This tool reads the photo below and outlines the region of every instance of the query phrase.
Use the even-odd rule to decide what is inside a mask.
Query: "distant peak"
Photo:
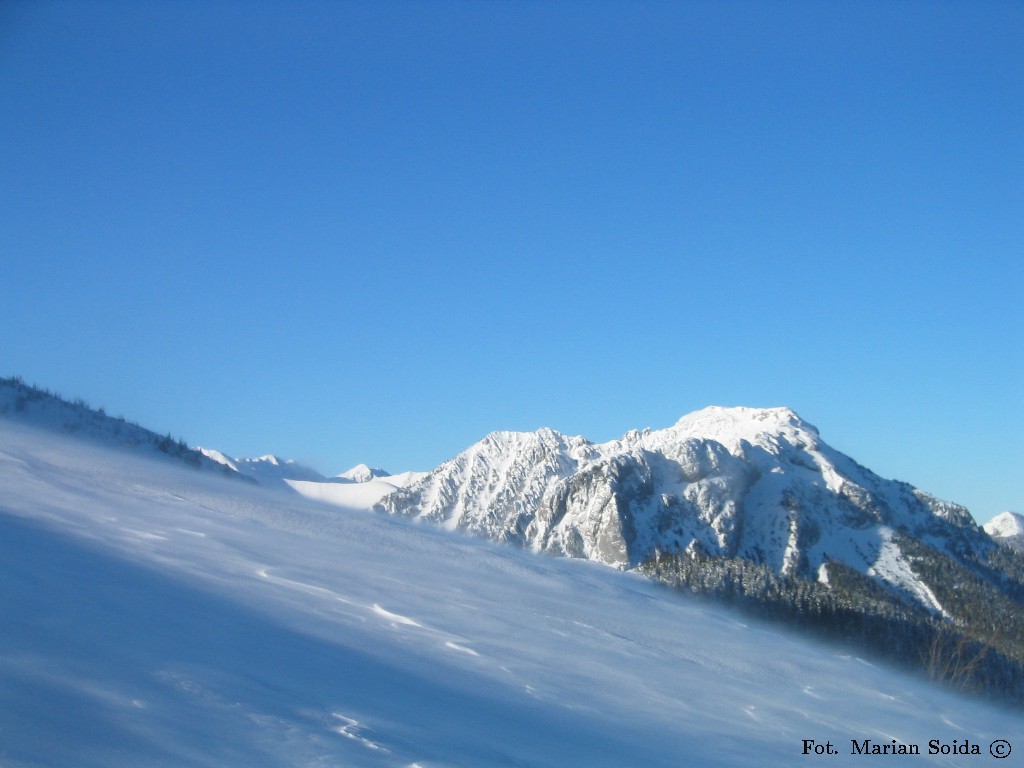
[[[987,523],[983,526],[985,531],[991,536],[995,538],[1004,538],[1024,536],[1024,516],[1011,511],[1006,511],[994,517]]]
[[[336,477],[355,482],[367,482],[373,479],[390,476],[388,472],[380,468],[370,468],[366,463],[361,463],[340,474]]]
[[[255,458],[238,458],[234,460],[234,465],[241,473],[262,484],[274,485],[286,480],[322,480],[323,476],[318,472],[293,460],[285,459],[273,454],[268,454]]]

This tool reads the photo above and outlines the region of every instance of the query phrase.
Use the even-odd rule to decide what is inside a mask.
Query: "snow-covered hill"
[[[768,564],[778,574],[809,579],[826,578],[821,569],[831,561],[847,564],[933,612],[943,611],[928,585],[913,571],[899,541],[905,535],[955,556],[979,559],[992,545],[963,507],[944,502],[906,484],[881,478],[821,441],[818,431],[788,408],[709,408],[687,415],[668,429],[635,431],[602,445],[547,429],[529,433],[495,432],[408,488],[383,498],[378,508],[541,551],[594,560],[621,568],[634,567],[655,555],[698,547],[702,553]]]
[[[393,475],[362,463],[331,478],[295,461],[269,454],[255,458],[235,458],[215,449],[189,446],[182,440],[159,434],[120,417],[111,417],[102,409],[92,409],[82,400],[69,401],[44,389],[27,385],[17,377],[0,379],[0,418],[77,437],[105,446],[149,454],[182,462],[192,467],[215,472],[273,489],[297,493],[308,498],[350,508],[371,509],[381,498],[422,478],[426,473],[409,471]]]
[[[1017,739],[1020,715],[959,698],[839,650],[818,646],[678,595],[641,578],[577,560],[542,557],[395,518],[348,511],[104,447],[0,419],[0,763],[7,768],[227,767],[338,766],[404,768],[543,766],[755,766],[787,768],[803,760],[806,740],[834,745],[833,766],[861,765],[850,743],[917,745],[916,766],[965,766],[964,757],[929,753],[929,742],[977,745],[985,756],[993,739]]]
[[[996,516],[984,525],[984,529],[996,542],[1020,551],[1024,551],[1024,516],[1010,511],[1006,511]]]
[[[199,450],[189,447],[184,441],[156,433],[121,417],[112,417],[106,414],[103,408],[93,409],[82,400],[69,401],[49,391],[25,384],[19,377],[0,378],[0,420],[22,423],[72,436],[106,446],[183,462],[193,468],[224,473],[225,468]]]

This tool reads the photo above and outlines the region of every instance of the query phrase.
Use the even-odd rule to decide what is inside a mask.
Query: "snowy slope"
[[[927,755],[928,739],[987,744],[1019,733],[1019,715],[950,696],[884,668],[740,620],[723,610],[692,602],[640,578],[576,560],[542,557],[397,519],[350,512],[105,449],[0,420],[0,763],[7,768],[46,766],[403,766],[790,766],[799,760],[803,739],[829,740],[842,751],[829,764],[851,766],[850,739],[916,743],[923,749],[915,765],[959,765],[956,758]]]
[[[334,478],[318,481],[287,480],[290,489],[307,498],[350,509],[370,510],[384,497],[422,478],[427,473],[405,472],[397,475],[359,475],[360,479],[352,480],[346,478],[344,474]]]
[[[26,384],[18,378],[0,378],[0,420],[26,424],[111,447],[184,463],[194,468],[223,473],[224,467],[201,452],[168,435],[161,435],[123,418],[108,416],[103,409],[92,409],[82,400],[68,401],[48,391]]]
[[[999,543],[1020,550],[1024,550],[1024,516],[1010,511],[1006,511],[996,516],[984,525],[984,530],[995,540]]]
[[[915,576],[900,549],[899,535],[906,535],[951,554],[980,557],[991,544],[964,508],[941,501],[906,484],[883,479],[822,442],[817,430],[790,410],[710,407],[686,416],[667,429],[632,431],[619,439],[601,445],[546,429],[530,433],[495,432],[408,488],[384,498],[378,508],[541,551],[594,560],[620,568],[632,568],[659,552],[680,552],[693,545],[714,556],[743,558],[770,565],[777,573],[813,579],[830,559],[845,563],[934,612],[942,611],[928,587]]]

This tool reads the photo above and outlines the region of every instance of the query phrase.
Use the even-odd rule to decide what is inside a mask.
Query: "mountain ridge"
[[[531,432],[494,432],[428,474],[422,481],[380,501],[381,511],[423,519],[542,551],[592,559],[620,568],[634,567],[658,551],[680,551],[695,543],[717,556],[742,556],[769,562],[781,573],[811,577],[829,553],[819,543],[823,530],[910,529],[914,535],[940,534],[963,533],[955,547],[984,550],[988,542],[965,508],[936,498],[905,483],[884,480],[823,442],[817,429],[788,408],[710,407],[686,415],[664,430],[631,430],[620,438],[601,444],[546,428]],[[832,541],[833,553],[851,561],[869,542]],[[855,566],[864,571],[875,562],[864,552]]]

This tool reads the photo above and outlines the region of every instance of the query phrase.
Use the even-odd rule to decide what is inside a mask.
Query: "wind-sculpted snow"
[[[633,430],[617,440],[599,445],[547,429],[534,433],[494,433],[406,489],[384,497],[377,507],[385,512],[418,518],[541,551],[589,559],[620,568],[632,568],[659,553],[681,552],[695,546],[708,555],[752,560],[769,565],[779,574],[815,579],[823,563],[836,560],[875,577],[895,591],[937,613],[942,610],[902,557],[895,534],[907,535],[960,558],[980,558],[990,544],[963,507],[938,500],[906,484],[882,479],[821,441],[818,431],[789,409],[710,408],[685,416],[667,430]]]
[[[1017,737],[1020,715],[959,698],[839,651],[816,646],[645,581],[577,560],[544,557],[402,520],[340,509],[0,421],[0,764],[7,768],[74,768],[346,766],[350,768],[557,767],[793,766],[804,759],[805,740],[837,745],[841,755],[824,759],[836,767],[861,764],[850,756],[851,740],[923,745],[915,766],[956,765],[948,756],[927,754],[929,739],[987,744]],[[568,470],[556,434],[520,441],[550,464],[519,482],[527,491]],[[648,475],[632,471],[655,463],[641,451],[601,487],[634,488],[665,483],[668,461]],[[728,452],[714,453],[723,468],[739,466]],[[675,479],[690,488],[694,473]],[[569,440],[569,452],[587,447]]]

